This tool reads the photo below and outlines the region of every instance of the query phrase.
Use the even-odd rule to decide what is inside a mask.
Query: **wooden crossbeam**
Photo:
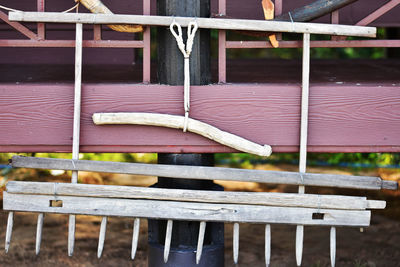
[[[272,223],[314,225],[369,226],[371,212],[367,210],[342,210],[310,208],[282,207],[253,205],[197,203],[153,200],[80,197],[52,195],[13,194],[4,191],[3,209],[13,211],[35,212],[108,216],[135,217],[157,219],[202,221],[236,222],[259,223]],[[55,200],[62,201],[62,207],[52,207],[49,202]]]
[[[333,195],[301,194],[285,193],[243,192],[208,191],[202,190],[167,189],[142,187],[102,185],[60,183],[11,181],[7,185],[7,192],[14,194],[54,195],[86,197],[116,198],[133,199],[145,199],[209,203],[242,204],[276,206],[333,209],[358,210],[373,209],[385,209],[386,201],[368,200],[364,197],[360,197]]]
[[[366,27],[342,25],[338,25],[311,23],[288,22],[282,21],[268,21],[256,20],[201,18],[179,17],[161,16],[127,15],[95,14],[69,13],[62,14],[55,12],[9,12],[9,20],[13,21],[36,22],[59,23],[72,23],[95,24],[136,24],[156,26],[169,26],[174,20],[183,27],[187,27],[187,25],[195,19],[199,28],[227,30],[265,31],[270,32],[284,32],[303,33],[318,34],[339,35],[368,37],[376,37],[376,28],[372,27]]]
[[[75,170],[84,171],[145,175],[178,178],[194,179],[217,180],[243,181],[265,183],[302,185],[346,188],[365,189],[375,190],[386,189],[396,190],[398,185],[396,181],[387,181],[383,180],[379,177],[340,175],[332,174],[325,174],[305,173],[273,171],[255,170],[215,167],[166,165],[154,164],[112,162],[80,160],[58,159],[31,157],[14,156],[11,161],[12,167],[19,167],[43,169]]]

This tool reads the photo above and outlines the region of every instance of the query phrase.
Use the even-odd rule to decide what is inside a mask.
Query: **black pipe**
[[[200,263],[196,265],[196,253],[199,230],[199,222],[185,221],[173,221],[171,247],[168,262],[164,264],[164,247],[166,227],[166,220],[149,220],[148,225],[149,229],[148,266],[153,267],[169,266],[178,267],[224,267],[224,224],[207,222],[202,255]],[[177,85],[183,85],[184,79],[184,58],[177,46],[176,41],[168,27],[158,27],[157,32],[158,56],[158,80],[160,84]],[[210,31],[206,29],[199,29],[196,34],[190,58],[190,79],[192,85],[206,85],[211,83],[210,58]],[[157,0],[157,15],[168,16],[203,17],[210,17],[210,0]],[[214,166],[214,154],[158,154],[158,164],[194,165],[199,166]],[[205,190],[223,190],[223,188],[208,180],[195,180],[158,177],[158,183],[154,186],[162,188],[171,188]],[[186,28],[182,29],[184,43],[187,39]],[[185,111],[182,103],[182,113]]]

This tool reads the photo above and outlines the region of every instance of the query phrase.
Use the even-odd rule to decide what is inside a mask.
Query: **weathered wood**
[[[173,220],[168,220],[167,223],[166,234],[165,238],[164,251],[164,263],[167,263],[168,261],[169,254],[170,250],[172,236]]]
[[[248,181],[251,182],[270,183],[287,184],[334,187],[364,189],[379,190],[383,188],[397,190],[397,181],[385,181],[378,177],[325,174],[306,173],[302,174],[294,172],[268,171],[215,167],[189,166],[163,165],[135,163],[108,162],[98,161],[57,159],[30,157],[13,156],[10,164],[14,167],[19,167],[43,169],[77,170],[84,171],[146,175],[176,178],[215,180]]]
[[[82,82],[82,52],[83,30],[83,24],[80,23],[76,23],[75,54],[75,71],[74,94],[74,108],[73,127],[72,150],[72,159],[75,160],[79,159],[80,133],[81,108]],[[69,225],[68,242],[68,255],[72,257],[74,249],[75,233],[75,216],[70,214],[69,223],[74,225]],[[72,171],[71,182],[76,184],[78,180],[78,171]]]
[[[204,242],[204,238],[206,227],[206,222],[202,221],[201,220],[199,227],[199,232],[197,248],[196,253],[196,264],[199,264],[201,259],[203,247]]]
[[[230,30],[264,31],[279,32],[307,33],[318,34],[341,35],[368,37],[376,37],[376,28],[355,26],[308,23],[303,23],[280,21],[245,20],[235,19],[224,19],[202,18],[196,18],[197,23],[199,28]],[[186,17],[149,16],[133,15],[118,15],[96,14],[83,14],[67,13],[63,14],[52,12],[9,12],[9,19],[12,21],[35,22],[62,23],[106,24],[138,24],[156,26],[169,26],[174,20],[183,27],[187,27],[190,22],[195,18]]]
[[[335,267],[336,251],[336,229],[335,227],[331,227],[330,230],[330,254],[331,266],[334,267]]]
[[[39,215],[38,213],[37,224],[36,239],[35,250],[37,256],[40,252],[40,249],[42,237],[43,222],[44,218],[44,214],[43,213],[40,213]]]
[[[159,200],[211,203],[244,204],[290,207],[296,207],[355,210],[376,209],[381,209],[385,208],[386,201],[372,200],[368,200],[364,197],[358,197],[334,195],[301,194],[287,193],[242,192],[230,192],[218,191],[196,190],[171,189],[124,186],[102,185],[79,184],[59,183],[37,182],[11,181],[7,183],[7,192],[15,194],[27,194],[46,195],[91,197],[114,198],[142,199]]]
[[[133,227],[132,244],[131,255],[131,259],[134,260],[136,253],[138,244],[140,228],[140,219],[135,217]]]
[[[184,129],[185,116],[181,116],[164,114],[148,113],[95,113],[92,118],[94,123],[98,125],[133,124],[134,125],[158,126],[179,129]],[[189,117],[187,125],[187,131],[195,133],[222,144],[243,152],[245,152],[261,156],[270,156],[272,150],[269,145],[260,145],[233,134],[221,130],[215,127],[200,121],[190,118]]]
[[[303,37],[303,43],[302,66],[302,83],[301,106],[301,112],[300,135],[300,145],[299,168],[299,172],[302,178],[304,173],[306,173],[307,152],[308,134],[308,123],[309,101],[309,87],[310,65],[310,34],[304,32]],[[296,260],[297,266],[301,266],[303,249],[304,229],[304,225],[297,225],[296,232]],[[305,194],[305,185],[300,185],[298,189],[299,194]]]
[[[7,226],[6,230],[5,247],[5,253],[8,253],[11,242],[13,226],[14,217],[14,213],[12,210],[8,215]]]
[[[265,229],[265,259],[266,267],[269,267],[270,263],[271,251],[271,228],[270,224],[266,224]]]
[[[147,200],[119,199],[63,196],[57,196],[57,200],[63,201],[63,207],[49,207],[49,201],[55,199],[55,196],[23,194],[11,194],[4,191],[3,210],[72,214],[79,214],[101,216],[120,216],[125,217],[176,220],[205,221],[256,223],[277,223],[288,224],[346,226],[369,226],[371,211],[322,209],[308,208],[280,207],[253,205],[227,204],[193,203],[169,201]],[[323,218],[313,219],[313,213],[318,213],[323,214]]]
[[[296,241],[295,245],[296,261],[297,266],[301,266],[303,250],[304,229],[304,225],[297,225],[296,230]]]
[[[239,223],[236,223],[236,221],[233,225],[233,260],[236,265],[238,263],[239,247]]]
[[[105,215],[102,219],[100,227],[99,236],[98,246],[97,255],[98,258],[101,258],[104,247],[104,243],[106,234],[107,222],[107,218]]]
[[[76,220],[76,214],[75,216],[73,213],[75,212],[70,212],[69,218],[68,225],[68,256],[72,257],[71,256],[73,255],[74,247],[75,236]]]

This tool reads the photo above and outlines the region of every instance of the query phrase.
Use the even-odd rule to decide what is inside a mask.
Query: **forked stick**
[[[260,145],[233,134],[221,130],[213,126],[197,120],[189,118],[188,120],[187,131],[192,132],[232,148],[245,152],[261,156],[269,156],[272,152],[271,146],[267,145]],[[179,129],[183,129],[184,125],[184,116],[152,113],[93,113],[93,121],[96,125],[117,124],[130,124],[139,125],[158,126]]]

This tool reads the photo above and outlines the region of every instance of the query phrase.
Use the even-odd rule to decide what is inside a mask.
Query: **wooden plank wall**
[[[233,150],[191,133],[184,133],[178,130],[147,126],[120,125],[116,126],[94,126],[91,117],[94,112],[152,112],[182,115],[183,86],[115,84],[84,84],[82,95],[81,152],[233,152]],[[328,152],[352,152],[356,151],[369,152],[379,151],[400,152],[400,137],[398,133],[400,126],[399,86],[315,85],[310,86],[309,151]],[[193,86],[191,116],[195,118],[258,143],[272,145],[274,152],[298,151],[300,111],[300,86],[280,84],[237,84],[226,85]],[[1,84],[0,89],[0,130],[0,152],[59,151],[72,151],[73,84]]]

